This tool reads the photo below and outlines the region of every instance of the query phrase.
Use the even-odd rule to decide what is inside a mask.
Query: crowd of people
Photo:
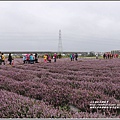
[[[44,57],[44,62],[47,63],[45,62],[50,62],[51,64],[51,60],[53,57],[55,63],[58,56],[55,52],[53,56],[51,55],[45,54]]]
[[[70,57],[71,61],[74,61],[75,58],[76,62],[78,58],[78,54],[77,53],[73,54],[75,53],[71,54],[70,53]]]
[[[31,54],[27,54],[23,56],[23,61],[24,65],[26,63],[35,64],[33,63],[38,63],[38,57],[37,52],[35,55]],[[46,54],[43,56],[44,62],[44,63],[48,62],[51,63],[52,56],[48,54]],[[56,52],[53,56],[54,62],[56,62],[57,56]]]
[[[118,54],[113,54],[109,52],[103,54],[103,58],[106,59],[118,58]]]
[[[39,63],[38,60],[38,55],[36,52],[35,55],[31,54],[29,54],[23,55],[23,64],[30,64]],[[51,60],[53,57],[54,61],[55,62],[56,62],[57,56],[56,52],[53,56],[46,54],[43,56],[45,64],[46,62],[50,62],[51,64]],[[0,65],[5,64],[3,65],[7,64],[5,62],[6,57],[5,59],[4,53],[1,53],[0,51]],[[14,64],[14,60],[11,54],[12,53],[9,53],[7,61],[8,61],[10,65],[13,65]]]
[[[24,65],[26,63],[35,64],[33,63],[38,63],[38,54],[36,52],[35,55],[31,54],[27,54],[23,56],[23,61]]]
[[[23,55],[23,64],[30,64],[39,63],[38,60],[38,55],[36,52],[33,56],[33,54],[29,54]],[[52,54],[54,55],[44,54],[43,59],[45,64],[47,62],[51,63],[52,58],[53,59],[55,63],[58,57],[59,58],[57,54],[56,53]],[[113,54],[109,52],[107,52],[103,54],[103,59],[107,59],[118,58],[119,55],[117,54]],[[3,65],[1,64],[5,65],[6,64],[5,59],[6,59],[4,55],[5,54],[0,52],[0,65]],[[78,54],[77,53],[74,53],[70,54],[70,60],[73,61],[77,61],[78,59]],[[13,65],[14,64],[14,60],[10,52],[8,56],[8,61],[10,65]],[[98,59],[98,53],[96,56],[96,59]]]
[[[0,51],[0,65],[3,65],[1,64],[5,65],[5,57],[4,53],[1,53]],[[13,63],[12,64],[13,59],[11,53],[9,53],[8,58],[9,64],[12,65]]]

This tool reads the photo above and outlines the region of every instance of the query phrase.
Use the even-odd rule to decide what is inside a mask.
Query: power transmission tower
[[[61,30],[59,30],[59,38],[58,49],[58,53],[61,54],[62,52],[62,43],[61,34]]]

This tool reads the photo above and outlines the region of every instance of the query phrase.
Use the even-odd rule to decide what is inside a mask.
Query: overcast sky
[[[61,29],[61,33],[62,47],[63,51],[92,51],[101,52],[115,50],[120,50],[120,1],[105,1],[107,2],[101,1],[63,1],[7,1],[1,1],[0,4],[0,51],[33,51],[31,50],[38,51],[58,51],[59,31]]]

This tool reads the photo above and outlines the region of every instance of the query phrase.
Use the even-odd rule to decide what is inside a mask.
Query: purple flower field
[[[106,60],[102,59],[80,59],[77,61],[70,61],[70,59],[64,58],[62,59],[58,59],[56,63],[53,62],[49,63],[44,63],[41,59],[39,63],[31,64],[22,64],[22,59],[15,59],[15,63],[14,66],[6,65],[1,65],[0,68],[0,118],[120,118],[120,58]],[[106,101],[109,105],[103,108],[98,103]],[[91,103],[95,103],[98,102],[95,107],[91,107]]]

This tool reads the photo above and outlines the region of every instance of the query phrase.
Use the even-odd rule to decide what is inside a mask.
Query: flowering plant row
[[[0,107],[1,112],[0,117],[74,117],[78,118],[85,117],[119,117],[119,109],[110,108],[112,109],[90,109],[90,101],[105,101],[103,100],[109,101],[110,104],[120,104],[120,60],[118,59],[104,60],[84,59],[81,61],[76,61],[72,62],[67,59],[62,60],[58,61],[55,63],[38,63],[33,65],[29,64],[21,65],[23,64],[17,64],[14,66],[0,66],[0,94],[4,97],[1,97],[1,109]],[[19,107],[12,107],[13,103],[11,102],[19,98],[19,96],[21,100],[17,103],[16,101],[14,104]],[[36,106],[42,101],[45,105],[37,107],[33,108],[34,105]],[[26,105],[26,100],[27,98],[27,107],[19,108],[21,104]],[[54,111],[54,115],[50,112],[47,114],[43,111],[49,111]],[[28,110],[34,109],[34,115]],[[32,101],[37,101],[31,107]],[[75,107],[77,109],[75,110],[72,109],[71,106]],[[9,104],[12,106],[9,108]],[[50,110],[46,109],[50,107]],[[27,113],[24,109],[27,109]],[[16,109],[15,111],[12,109]],[[5,107],[4,105],[5,102]],[[43,109],[45,110],[40,110]]]

